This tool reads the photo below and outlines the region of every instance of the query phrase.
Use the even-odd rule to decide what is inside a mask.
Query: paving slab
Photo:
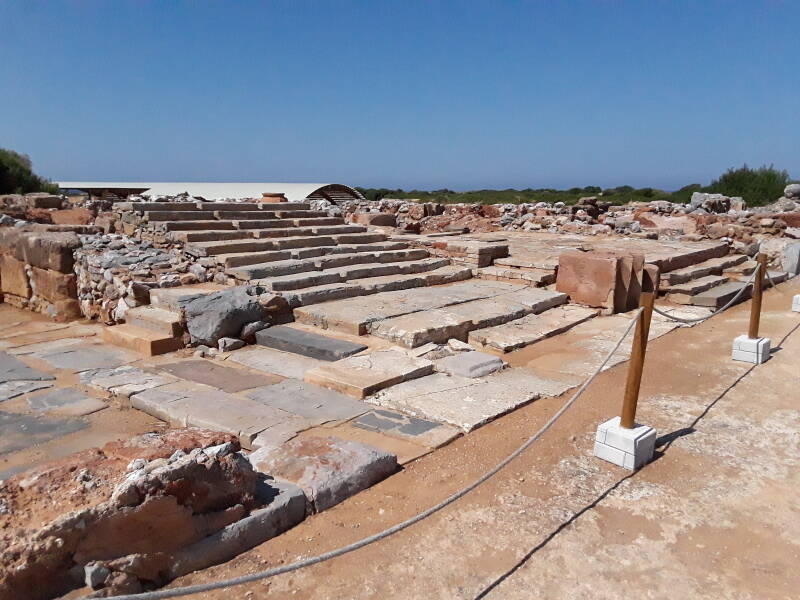
[[[453,375],[472,378],[482,377],[500,370],[506,366],[505,362],[497,356],[477,351],[469,351],[460,353],[434,361],[434,367],[436,371]]]
[[[260,387],[250,391],[246,395],[251,399],[305,418],[309,423],[318,424],[334,421],[347,420],[362,414],[371,409],[370,405],[355,400],[343,394],[298,380],[290,379],[277,384]]]
[[[35,411],[74,417],[83,416],[105,409],[107,405],[102,401],[70,388],[59,388],[27,398],[28,405]]]
[[[358,492],[371,486],[395,472],[398,468],[396,456],[366,444],[332,437],[308,437],[292,440],[278,448],[265,448],[252,453],[250,459],[256,469],[277,479],[282,479],[297,485],[302,489],[314,511],[319,512],[335,505]]]
[[[367,349],[366,345],[351,342],[297,329],[286,326],[276,326],[261,330],[256,333],[256,341],[260,345],[317,359],[329,361],[333,361],[342,359]]]
[[[433,363],[425,359],[410,356],[400,349],[381,350],[328,363],[306,372],[305,381],[335,390],[360,399],[395,384],[427,375],[433,372]]]
[[[159,375],[131,366],[126,365],[116,368],[85,371],[80,374],[79,381],[83,384],[98,390],[108,392],[117,396],[128,397],[133,394],[164,385],[175,382],[175,378]]]
[[[30,367],[22,362],[18,359],[4,352],[0,352],[0,382],[4,382],[24,380],[44,381],[51,380],[55,380],[54,376],[34,368]]]
[[[28,344],[16,345],[7,349],[7,353],[17,356],[29,356],[39,358],[44,355],[53,353],[58,350],[63,350],[76,347],[85,346],[92,341],[82,337],[68,337],[65,338],[35,342]]]
[[[0,384],[0,402],[6,401],[24,394],[42,389],[51,388],[53,384],[40,381],[8,381]]]
[[[51,353],[36,355],[40,359],[49,364],[54,368],[77,372],[93,369],[118,367],[124,364],[138,360],[138,356],[106,346],[97,346],[91,347],[79,347],[69,348]]]
[[[599,310],[575,305],[563,305],[551,309],[539,314],[528,315],[501,325],[471,331],[468,337],[469,343],[482,350],[505,353],[530,345],[547,338],[564,332],[577,325],[596,316]]]
[[[10,453],[37,445],[46,442],[55,438],[64,436],[85,428],[89,425],[86,420],[78,418],[47,416],[35,416],[24,414],[12,413],[0,411],[0,454]]]
[[[508,369],[480,379],[465,378],[438,373],[422,379],[406,382],[380,392],[367,400],[367,402],[422,418],[456,426],[467,432],[540,397],[545,383],[542,379],[521,369]]]
[[[228,360],[268,374],[273,374],[288,378],[303,379],[307,371],[327,363],[320,360],[263,347],[243,349],[232,353]]]
[[[242,369],[221,365],[209,360],[200,359],[183,361],[157,366],[158,370],[166,372],[179,378],[211,386],[231,393],[277,383],[283,379],[276,375],[251,373]]]
[[[406,440],[432,448],[438,448],[446,444],[462,434],[461,430],[455,427],[428,420],[402,414],[397,412],[384,409],[374,409],[350,421],[353,426]]]

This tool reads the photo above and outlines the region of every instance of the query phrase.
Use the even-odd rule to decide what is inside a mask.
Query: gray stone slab
[[[279,448],[264,448],[250,454],[250,460],[259,471],[279,479],[286,480],[302,488],[310,504],[317,513],[333,506],[356,493],[373,485],[396,471],[398,467],[396,456],[374,447],[357,442],[331,437],[309,437],[293,439]]]
[[[0,384],[0,402],[2,402],[36,390],[44,389],[52,387],[52,384],[39,381],[11,381]]]
[[[107,346],[95,346],[93,347],[83,347],[71,348],[49,354],[43,354],[40,358],[55,368],[78,372],[91,369],[110,368],[117,367],[129,362],[133,362],[137,357]]]
[[[65,417],[61,418],[37,416],[5,412],[0,411],[0,454],[10,453],[34,446],[78,431],[88,426],[88,422],[82,419]]]
[[[118,396],[127,397],[133,394],[175,382],[175,378],[154,374],[135,367],[125,365],[117,368],[85,371],[80,374],[80,382],[92,388],[110,393]]]
[[[106,404],[102,401],[70,388],[60,388],[30,397],[26,400],[33,411],[72,416],[84,416],[107,408]]]
[[[231,393],[273,384],[282,380],[277,375],[251,373],[243,369],[221,365],[209,360],[198,359],[178,362],[158,366],[158,369],[180,378],[211,386]]]
[[[302,417],[315,424],[320,424],[332,421],[348,420],[366,412],[372,408],[367,404],[353,399],[347,396],[325,388],[292,379],[273,385],[266,386],[252,390],[247,393],[248,397],[254,400]]]
[[[455,427],[383,409],[376,409],[358,417],[350,422],[353,426],[363,429],[379,432],[390,436],[408,440],[428,447],[437,448],[461,435],[461,430]]]
[[[260,345],[317,359],[331,361],[342,359],[367,349],[367,345],[359,344],[285,326],[277,326],[257,331],[256,336],[256,342]]]
[[[505,361],[496,356],[476,351],[471,351],[457,354],[434,361],[434,367],[436,371],[464,377],[468,377],[473,378],[486,376],[505,367],[506,365]]]
[[[54,376],[34,368],[30,367],[14,357],[4,352],[0,352],[0,382],[16,381],[21,380],[35,380],[39,381],[54,380]]]
[[[298,355],[284,352],[264,347],[259,348],[245,349],[233,353],[228,360],[262,372],[274,374],[290,378],[303,379],[307,371],[328,363],[327,362]]]

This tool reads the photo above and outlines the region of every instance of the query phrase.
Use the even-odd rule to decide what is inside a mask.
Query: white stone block
[[[648,426],[637,424],[631,429],[620,427],[620,417],[615,417],[598,426],[594,450],[594,456],[630,470],[635,470],[647,463],[653,458],[656,438],[656,430]]]
[[[792,306],[792,311],[796,312],[800,312],[800,294],[798,294],[793,297]]]
[[[732,356],[733,360],[752,363],[753,364],[760,364],[765,362],[769,359],[771,346],[771,340],[768,338],[750,338],[746,335],[741,335],[733,340]]]

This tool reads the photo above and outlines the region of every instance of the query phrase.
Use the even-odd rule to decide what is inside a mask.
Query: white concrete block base
[[[792,306],[792,311],[796,312],[800,312],[800,294],[798,294],[793,297]]]
[[[631,429],[620,427],[620,417],[614,417],[598,426],[594,450],[594,456],[633,471],[641,467],[652,459],[654,452],[656,437],[656,430],[648,426],[637,424]]]
[[[771,340],[768,338],[750,338],[746,335],[741,335],[733,340],[732,356],[733,360],[752,363],[753,364],[760,364],[765,362],[769,359],[771,346]]]

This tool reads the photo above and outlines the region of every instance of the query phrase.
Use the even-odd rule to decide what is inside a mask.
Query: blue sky
[[[0,145],[30,154],[39,173],[52,179],[179,181],[333,181],[366,186],[456,189],[635,185],[674,189],[691,182],[706,183],[730,166],[773,164],[800,178],[800,1],[697,2],[580,2],[363,0],[233,2],[0,0]]]

